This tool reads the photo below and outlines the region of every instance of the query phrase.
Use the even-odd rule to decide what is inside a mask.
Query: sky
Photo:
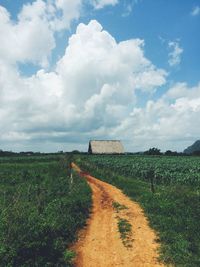
[[[87,151],[89,139],[105,140],[122,140],[126,151],[143,151],[155,146],[163,151],[170,150],[182,151],[200,137],[200,0],[45,0],[0,0],[0,149],[16,151],[34,151],[49,152],[78,150]]]

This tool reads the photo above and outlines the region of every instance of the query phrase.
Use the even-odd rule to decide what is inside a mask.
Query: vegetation
[[[162,154],[160,150],[161,149],[156,148],[152,147],[154,148],[151,148],[147,151],[144,152],[145,155],[161,155]]]
[[[0,262],[2,267],[16,266],[25,267],[55,266],[60,267],[71,266],[74,254],[69,248],[71,243],[75,240],[77,230],[84,226],[91,204],[91,191],[84,179],[80,179],[71,169],[72,154],[65,155],[61,154],[18,156],[6,157],[0,157]],[[84,170],[120,188],[133,199],[141,203],[150,221],[151,226],[158,231],[161,244],[161,258],[165,263],[183,267],[195,267],[200,266],[200,233],[199,229],[200,213],[200,157],[189,157],[154,155],[119,155],[111,156],[105,155],[93,156],[76,154],[76,161]],[[131,224],[126,219],[123,213],[128,208],[117,202],[113,202],[113,207],[116,211],[119,232],[125,247],[131,246],[132,234]],[[166,155],[171,155],[169,151]]]
[[[118,227],[120,234],[120,236],[125,247],[132,247],[132,226],[127,219],[122,218],[118,217]]]
[[[73,173],[73,183],[71,183],[70,177],[69,160],[54,155],[50,156],[13,157],[0,159],[0,262],[2,267],[16,266],[17,267],[63,266],[70,266],[75,253],[66,249],[76,237],[76,233],[78,229],[84,226],[89,210],[91,203],[91,190],[85,181]]]
[[[113,202],[113,206],[114,208],[117,212],[118,213],[123,210],[129,209],[126,207],[127,206],[121,204],[117,202]]]
[[[178,184],[195,186],[199,188],[200,184],[200,158],[196,157],[181,157],[153,156],[130,156],[126,155],[116,156],[100,155],[102,156],[95,155],[91,155],[93,156],[80,157],[85,160],[85,164],[90,165],[86,163],[88,162],[97,166],[97,168],[103,168],[114,171],[124,176],[131,177],[149,182],[152,175],[148,173],[153,173],[154,183],[156,185],[172,185]]]
[[[120,236],[125,247],[129,248],[132,247],[132,240],[133,242],[132,235],[132,226],[127,219],[122,217],[123,215],[121,212],[128,209],[128,207],[119,203],[120,202],[113,202],[113,207],[118,214],[116,218],[117,218],[118,223],[117,223]]]
[[[150,221],[151,226],[159,233],[161,244],[161,259],[167,264],[172,264],[176,266],[187,267],[200,267],[200,233],[199,229],[200,213],[200,158],[196,157],[182,157],[150,156],[106,156],[101,155],[97,156],[94,155],[85,157],[84,156],[77,158],[77,163],[86,171],[116,186],[124,191],[129,196],[133,199],[141,203]],[[154,193],[152,193],[151,182],[153,178],[154,186]]]

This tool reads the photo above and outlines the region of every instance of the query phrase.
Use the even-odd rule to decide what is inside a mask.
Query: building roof
[[[88,152],[95,154],[122,154],[124,153],[124,149],[122,144],[120,140],[91,140],[89,143],[89,147]]]

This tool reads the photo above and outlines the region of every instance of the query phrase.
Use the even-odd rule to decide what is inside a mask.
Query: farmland
[[[106,156],[108,155],[102,156],[93,155],[85,157],[85,161],[91,163],[95,165],[99,168],[105,168],[109,170],[115,171],[119,174],[138,179],[148,181],[148,176],[149,172],[154,172],[154,180],[155,184],[170,185],[168,184],[194,185],[198,187],[200,186],[200,157],[182,157],[144,156]]]
[[[91,203],[91,190],[84,180],[80,179],[74,172],[73,177],[73,183],[70,182],[69,159],[56,156],[44,156],[34,157],[13,157],[0,159],[0,208],[1,212],[0,217],[0,264],[2,267],[15,266],[25,267],[38,266],[70,266],[74,253],[66,249],[76,237],[77,230],[84,226],[89,210]]]
[[[44,155],[42,156],[10,157],[0,157],[0,205],[1,209],[0,226],[0,262],[2,267],[6,266],[26,267],[31,266],[57,266],[61,267],[72,266],[72,261],[75,255],[70,249],[71,245],[76,239],[77,231],[83,228],[91,210],[91,189],[86,182],[73,170],[73,183],[71,183],[70,173],[70,163],[72,159],[83,170],[98,178],[119,188],[129,197],[140,204],[149,220],[151,227],[158,233],[160,245],[160,258],[162,262],[176,266],[195,267],[200,266],[200,233],[199,229],[200,213],[200,157],[180,157],[132,155],[74,155],[73,157],[64,155]],[[118,228],[122,232],[124,226],[130,226],[130,218],[126,221],[118,220]],[[113,202],[115,212],[120,207],[118,202]],[[134,229],[131,235],[134,241]],[[95,239],[91,235],[91,240]],[[130,245],[134,248],[134,243]],[[124,254],[128,253],[124,249]]]
[[[149,218],[150,224],[159,234],[161,245],[161,260],[168,264],[172,264],[176,266],[200,266],[200,234],[199,230],[200,212],[200,158],[196,157],[168,157],[162,156],[158,157],[150,156],[98,156],[93,155],[91,156],[84,156],[77,158],[77,162],[84,170],[89,172],[99,178],[123,190],[124,193],[141,204],[144,209],[147,216]],[[152,179],[154,189],[152,193]]]

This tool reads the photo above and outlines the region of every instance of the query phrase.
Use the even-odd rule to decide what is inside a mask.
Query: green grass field
[[[20,267],[71,266],[71,261],[74,255],[67,247],[75,240],[77,230],[83,227],[86,219],[88,215],[91,203],[91,191],[86,182],[74,173],[73,176],[74,180],[72,185],[70,182],[69,173],[69,159],[56,156],[42,156],[36,157],[13,157],[0,159],[0,257],[0,266],[4,267]]]
[[[200,157],[194,157],[138,156],[124,156],[92,155],[79,157],[76,161],[84,170],[89,172],[93,175],[120,188],[129,196],[134,200],[138,201],[143,207],[151,225],[159,234],[161,245],[160,258],[167,264],[172,264],[175,266],[196,267],[200,267],[200,229],[199,225],[200,219]],[[154,194],[152,191],[152,182],[153,180]]]
[[[70,183],[70,173],[69,164],[71,160],[70,156],[52,155],[45,156],[13,157],[0,158],[0,266],[5,267],[17,266],[22,267],[71,266],[74,253],[67,249],[76,238],[77,230],[83,227],[88,216],[91,205],[91,190],[85,181],[73,173],[73,184]],[[112,184],[121,189],[134,200],[139,202],[144,209],[152,227],[158,232],[161,244],[160,258],[164,262],[175,266],[200,267],[200,233],[199,229],[200,213],[200,157],[135,156],[131,155],[115,156],[75,155],[75,161],[82,169],[103,180]],[[126,223],[119,221],[119,228],[123,233]]]

